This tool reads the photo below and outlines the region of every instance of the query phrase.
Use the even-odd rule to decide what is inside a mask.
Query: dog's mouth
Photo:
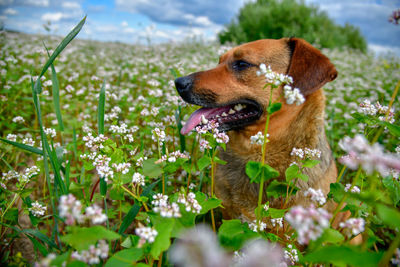
[[[219,125],[218,130],[221,131],[227,131],[241,128],[248,125],[252,123],[260,118],[263,112],[261,105],[256,102],[248,99],[244,99],[237,102],[221,106],[211,107],[204,107],[199,109],[192,113],[188,120],[181,130],[181,134],[185,135],[191,131],[197,126],[205,125],[212,121],[218,122]]]

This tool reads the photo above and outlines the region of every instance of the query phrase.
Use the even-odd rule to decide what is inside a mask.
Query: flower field
[[[225,164],[218,156],[218,151],[225,148],[229,140],[227,135],[210,126],[181,136],[180,131],[195,107],[184,102],[177,93],[173,82],[175,78],[216,66],[219,56],[229,48],[213,43],[188,42],[176,44],[131,45],[74,39],[72,35],[66,38],[3,32],[0,36],[0,251],[2,266],[174,266],[274,266],[332,264],[336,266],[355,266],[400,265],[400,179],[400,105],[398,93],[400,77],[400,60],[394,56],[379,57],[350,50],[323,50],[339,71],[338,79],[324,86],[326,98],[326,134],[337,163],[339,175],[326,198],[317,188],[298,193],[314,200],[314,206],[285,209],[262,204],[256,209],[258,221],[222,220],[222,203],[212,191],[216,164]],[[286,188],[283,192],[267,186],[267,196],[288,197],[287,190],[295,195],[297,178],[303,179],[301,169],[318,164],[318,150],[294,148],[292,156],[300,162],[294,174],[288,169],[285,180],[279,183]],[[351,213],[350,218],[334,228],[330,225],[339,210],[331,214],[323,208],[327,201],[334,201]],[[252,142],[262,144],[266,136],[252,136]],[[279,231],[268,231],[267,224],[277,226]],[[362,241],[354,244],[354,236],[362,237]]]

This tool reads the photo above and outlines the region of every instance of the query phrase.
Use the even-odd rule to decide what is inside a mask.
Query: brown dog
[[[293,87],[299,88],[307,100],[300,106],[286,104],[282,96],[282,88],[273,91],[272,102],[283,102],[282,109],[270,117],[269,136],[265,162],[280,172],[280,176],[276,179],[285,180],[285,171],[293,160],[290,154],[294,147],[317,149],[321,151],[321,162],[307,172],[309,178],[308,182],[299,181],[297,185],[300,189],[296,195],[291,198],[287,207],[294,205],[307,205],[308,200],[303,195],[304,191],[311,187],[315,189],[322,189],[326,195],[329,191],[330,183],[335,182],[337,172],[326,137],[324,129],[324,116],[325,98],[321,86],[337,78],[337,72],[333,64],[318,50],[302,39],[294,38],[284,38],[277,40],[261,40],[244,44],[232,49],[220,57],[218,66],[212,69],[176,79],[175,84],[180,95],[187,102],[205,107],[195,112],[181,131],[184,135],[201,122],[201,116],[206,119],[219,118],[220,130],[227,131],[230,139],[226,151],[220,151],[220,158],[228,163],[217,167],[215,194],[223,201],[224,217],[251,220],[255,218],[254,211],[257,206],[259,184],[251,183],[245,172],[246,163],[250,160],[261,161],[261,146],[250,144],[250,137],[265,129],[266,117],[265,110],[270,98],[270,88],[265,88],[265,77],[256,75],[260,63],[271,66],[274,72],[290,75],[294,79]],[[267,199],[265,194],[263,202],[269,201],[271,207],[281,208],[282,199]],[[239,104],[245,105],[245,108],[232,114],[225,112]],[[335,205],[330,204],[330,210]],[[264,189],[269,185],[267,181]]]

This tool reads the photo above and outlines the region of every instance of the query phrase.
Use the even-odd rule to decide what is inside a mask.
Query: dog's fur
[[[304,191],[311,187],[316,189],[320,188],[326,195],[329,191],[330,183],[335,182],[337,172],[325,134],[324,127],[324,116],[325,98],[321,87],[336,78],[337,72],[333,64],[318,50],[302,39],[294,38],[284,38],[277,40],[261,40],[241,45],[232,49],[220,57],[219,64],[213,69],[191,74],[190,95],[198,101],[188,101],[205,106],[222,106],[243,99],[249,99],[257,101],[265,110],[269,102],[270,88],[265,88],[265,77],[256,75],[257,67],[262,63],[271,66],[272,70],[276,72],[290,75],[294,81],[293,86],[299,88],[306,99],[305,103],[299,106],[286,104],[282,96],[282,88],[273,90],[272,102],[283,102],[282,108],[271,116],[269,126],[269,142],[267,146],[265,162],[280,172],[280,176],[276,179],[285,180],[284,172],[294,159],[290,154],[294,147],[317,149],[321,151],[321,162],[315,167],[307,170],[308,182],[298,181],[297,185],[300,189],[296,195],[292,197],[286,207],[297,205],[308,205],[308,199],[303,196]],[[265,111],[258,120],[249,125],[228,131],[230,140],[225,151],[220,150],[220,158],[228,163],[217,167],[215,190],[218,197],[223,200],[224,212],[224,218],[241,218],[248,221],[255,218],[254,211],[257,206],[259,184],[251,183],[245,172],[246,163],[250,160],[255,161],[261,161],[261,146],[250,144],[250,137],[263,130],[266,122],[266,116]],[[247,62],[252,66],[239,71],[235,70],[231,65],[239,60]],[[269,201],[271,207],[282,208],[282,199],[269,199],[264,195],[263,203]],[[329,203],[332,209],[334,205]],[[268,186],[267,181],[264,188]]]

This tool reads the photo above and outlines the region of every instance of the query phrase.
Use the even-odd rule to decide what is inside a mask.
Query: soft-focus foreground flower
[[[301,206],[294,206],[285,216],[285,220],[297,231],[298,235],[298,242],[301,244],[308,244],[310,240],[316,240],[322,233],[325,228],[329,227],[329,220],[331,216],[327,211],[321,208],[316,209],[313,205],[308,208],[304,208]]]
[[[340,227],[344,228],[344,231],[348,237],[351,237],[353,235],[357,235],[362,232],[364,231],[365,222],[364,219],[360,218],[351,218],[346,221],[339,224]]]
[[[251,241],[244,245],[243,251],[238,251],[232,256],[225,252],[220,246],[215,234],[208,226],[202,225],[196,226],[198,227],[185,231],[172,247],[170,251],[170,258],[172,263],[178,266],[187,267],[226,267],[230,266],[241,267],[264,267],[287,266],[282,250],[278,245],[274,245],[262,240]]]
[[[346,137],[339,142],[339,146],[349,154],[340,159],[340,163],[347,165],[351,169],[356,170],[360,164],[366,172],[370,174],[375,170],[377,171],[384,177],[389,175],[392,169],[400,172],[400,158],[395,155],[396,154],[385,153],[382,146],[377,143],[370,145],[366,139],[363,135],[356,135],[354,138]]]
[[[71,257],[75,259],[86,263],[90,265],[99,264],[101,259],[105,259],[108,257],[109,247],[108,243],[104,240],[99,240],[97,246],[91,245],[88,250],[83,250],[79,252],[75,251],[71,254]]]
[[[74,195],[70,194],[68,195],[64,195],[60,197],[60,202],[58,207],[59,211],[59,216],[66,219],[65,222],[68,225],[72,225],[76,223],[81,223],[88,219],[93,224],[100,224],[104,223],[107,219],[106,215],[102,213],[102,209],[95,204],[92,206],[88,206],[85,211],[85,214],[82,214],[82,205],[80,201],[76,199]]]

